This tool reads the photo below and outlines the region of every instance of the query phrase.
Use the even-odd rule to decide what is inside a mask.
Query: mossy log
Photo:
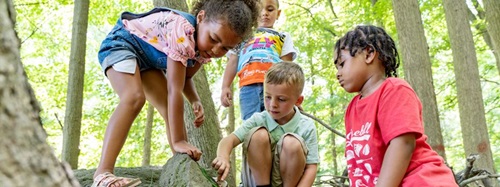
[[[217,183],[211,178],[216,176],[214,171],[207,168],[203,168],[186,154],[177,154],[170,158],[163,167],[156,167],[152,166],[148,167],[123,168],[117,167],[114,172],[116,176],[136,178],[140,178],[142,183],[137,187],[190,187],[209,186],[218,187]],[[80,169],[74,171],[75,176],[83,187],[91,187],[93,180],[93,175],[96,169]]]

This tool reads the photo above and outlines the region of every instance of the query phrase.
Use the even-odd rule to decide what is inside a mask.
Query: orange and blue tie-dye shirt
[[[281,57],[291,53],[293,54],[293,59],[297,57],[291,36],[285,32],[279,32],[269,28],[258,28],[253,37],[246,41],[242,47],[238,50],[238,65],[237,69],[239,78],[239,86],[241,87],[247,85],[264,82],[264,75],[273,63],[281,62]]]

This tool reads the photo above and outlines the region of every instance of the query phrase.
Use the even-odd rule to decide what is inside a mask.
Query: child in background
[[[238,51],[231,51],[228,53],[229,59],[224,73],[221,96],[221,102],[223,106],[228,107],[232,102],[232,93],[230,87],[237,73],[239,77],[241,115],[243,120],[248,119],[254,113],[264,111],[263,92],[263,83],[265,73],[272,64],[282,61],[293,61],[297,56],[291,36],[285,32],[279,32],[273,29],[274,23],[279,17],[281,12],[278,0],[260,0],[262,10],[258,24],[259,27],[255,33],[253,38],[246,41]]]
[[[132,123],[144,105],[146,99],[154,106],[164,119],[167,127],[167,137],[173,153],[185,153],[195,160],[199,160],[202,153],[199,149],[189,144],[184,125],[184,115],[183,94],[191,104],[195,115],[194,125],[198,127],[204,122],[204,111],[194,85],[192,78],[202,65],[209,62],[211,58],[221,57],[252,34],[252,27],[257,24],[258,12],[258,2],[254,0],[201,0],[194,3],[192,15],[184,12],[167,8],[156,8],[144,14],[123,13],[115,26],[102,43],[98,56],[103,71],[121,100],[112,115],[106,130],[100,162],[94,175],[94,182],[92,186],[137,186],[141,180],[113,176],[114,166],[119,153],[123,146]]]
[[[299,65],[292,62],[282,62],[273,65],[266,74],[264,85],[265,111],[256,113],[246,120],[239,128],[219,142],[217,156],[211,164],[219,172],[218,180],[224,180],[230,170],[230,153],[238,145],[243,142],[242,183],[244,187],[261,186],[282,186],[289,187],[304,186],[311,187],[315,179],[319,161],[316,128],[313,120],[301,114],[296,105],[300,105],[303,100],[304,75]]]
[[[402,79],[392,77],[397,75],[396,71],[399,65],[398,53],[394,41],[381,27],[369,26],[357,26],[354,30],[350,31],[336,42],[334,62],[338,71],[337,78],[341,86],[349,93],[358,92],[349,104],[345,115],[346,137],[346,145],[345,154],[349,176],[351,186],[403,187],[418,186],[452,187],[457,186],[450,168],[445,165],[444,161],[426,142],[427,137],[424,133],[422,117],[422,106],[417,95],[407,82]]]

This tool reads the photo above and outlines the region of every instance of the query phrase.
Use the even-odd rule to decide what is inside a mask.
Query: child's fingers
[[[195,127],[200,127],[203,123],[205,118],[203,114],[202,116],[196,117],[196,118],[194,122]]]
[[[218,162],[219,162],[217,158],[215,158],[212,162],[212,166],[214,169],[218,169],[219,165],[218,167]]]
[[[202,152],[197,149],[195,151],[194,149],[194,154],[196,159],[194,160],[196,161],[200,160],[202,153]]]
[[[193,154],[191,150],[187,150],[186,153],[187,154],[193,159],[194,159],[193,156]]]
[[[231,98],[228,97],[228,99],[227,97],[225,102],[227,103],[227,106],[231,106]]]
[[[213,162],[213,168],[216,169],[216,170],[219,176],[220,174],[221,176],[221,171],[220,171],[222,168],[222,161],[218,160],[216,160],[214,164]]]
[[[219,181],[224,180],[225,180],[225,179],[227,176],[230,170],[228,165],[227,168],[226,166],[222,175],[219,180]]]

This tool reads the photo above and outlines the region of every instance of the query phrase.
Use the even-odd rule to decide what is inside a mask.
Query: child
[[[221,140],[218,146],[217,156],[211,165],[219,172],[218,180],[224,180],[228,174],[230,167],[229,157],[232,150],[243,141],[243,157],[242,182],[244,187],[255,186],[312,186],[316,175],[318,161],[319,163],[316,128],[313,120],[301,114],[296,105],[300,105],[303,100],[302,92],[304,85],[304,76],[302,70],[298,64],[291,62],[282,62],[273,65],[266,74],[264,86],[265,111],[253,115],[231,134]]]
[[[354,30],[350,31],[336,42],[334,62],[338,71],[337,78],[341,86],[349,93],[358,92],[359,94],[353,98],[348,107],[345,115],[346,135],[346,147],[345,154],[349,176],[351,186],[376,186],[380,187],[399,186],[433,186],[448,187],[457,186],[451,171],[445,164],[443,159],[426,143],[427,137],[424,133],[422,118],[422,106],[415,92],[404,80],[392,77],[397,75],[396,71],[399,65],[398,53],[393,39],[381,28],[374,26],[357,26]]]
[[[229,59],[225,71],[222,84],[221,101],[222,105],[226,107],[230,106],[232,98],[231,85],[237,72],[239,78],[241,115],[243,120],[248,119],[254,113],[264,111],[263,94],[263,83],[265,73],[272,64],[282,61],[292,61],[297,57],[291,36],[285,32],[279,32],[273,29],[274,23],[279,17],[281,12],[278,0],[260,0],[261,6],[261,12],[258,24],[259,28],[254,34],[253,38],[246,41],[241,47],[238,52],[232,51],[228,53]]]
[[[137,179],[117,177],[112,174],[117,157],[125,141],[131,125],[143,106],[146,99],[156,108],[166,122],[168,139],[172,152],[186,153],[195,160],[200,160],[201,151],[187,142],[187,136],[184,125],[184,117],[183,94],[192,105],[195,115],[194,126],[198,127],[204,122],[204,111],[194,85],[192,78],[202,65],[209,62],[211,58],[221,57],[252,34],[252,28],[257,21],[258,13],[258,2],[254,0],[201,0],[194,4],[193,15],[168,8],[156,8],[144,14],[123,13],[115,26],[102,43],[99,53],[99,60],[103,70],[120,99],[119,103],[109,121],[104,140],[100,163],[94,175],[94,186],[135,186],[141,182]]]

